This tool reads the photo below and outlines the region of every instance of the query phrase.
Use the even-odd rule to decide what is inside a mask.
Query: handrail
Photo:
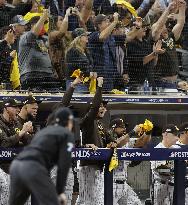
[[[165,148],[161,149],[161,148],[146,149],[138,148],[128,148],[124,149],[120,148],[117,149],[118,155],[118,159],[121,160],[127,160],[131,161],[138,160],[144,161],[173,160],[187,160],[188,158],[188,147],[184,147],[186,148],[175,148],[177,149]],[[107,148],[99,148],[99,149],[95,151],[91,149],[87,148],[74,148],[72,152],[72,157],[77,160],[104,160],[108,161],[112,155],[112,150]],[[21,150],[22,149],[4,148],[0,148],[0,160],[10,160],[14,158]]]
[[[186,168],[184,160],[188,159],[188,148],[187,146],[183,148],[170,149],[162,148],[164,149],[159,148],[149,149],[134,148],[126,149],[117,149],[118,155],[119,160],[138,160],[142,161],[167,160],[175,160],[174,173],[175,177],[174,186],[174,200],[173,205],[185,205],[185,178]],[[91,149],[79,148],[75,148],[72,152],[72,157],[77,160],[100,160],[109,161],[112,155],[112,149],[103,148],[99,148],[99,149],[95,151]],[[109,172],[106,166],[104,174],[104,205],[113,205],[113,172]],[[0,160],[12,160],[22,149],[0,148]]]

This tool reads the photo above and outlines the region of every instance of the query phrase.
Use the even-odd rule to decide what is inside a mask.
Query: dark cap
[[[125,123],[123,119],[119,118],[115,118],[117,119],[113,119],[110,124],[111,127],[114,128],[119,128],[117,127],[122,128],[126,128],[128,125],[128,123]]]
[[[13,98],[10,98],[3,100],[3,106],[4,108],[9,107],[22,107],[23,105],[24,104],[20,102]]]
[[[66,126],[68,122],[68,120],[73,120],[74,118],[72,111],[68,108],[60,108],[56,110],[54,114],[54,118],[55,122],[56,123],[63,126]]]
[[[180,127],[179,130],[180,134],[181,132],[185,132],[188,131],[188,122],[183,123]]]
[[[10,25],[20,25],[24,26],[29,23],[28,21],[24,20],[24,17],[22,15],[18,15],[14,17],[12,21],[12,24]]]
[[[36,99],[34,96],[30,95],[24,99],[23,103],[24,105],[29,104],[37,103],[38,104],[42,102],[43,101],[37,100]]]
[[[163,130],[163,133],[168,132],[166,133],[171,133],[175,135],[177,135],[179,131],[179,129],[176,125],[172,124],[168,124]]]
[[[82,36],[89,35],[89,32],[86,32],[85,29],[81,28],[76,28],[76,29],[72,31],[72,38],[75,39],[77,37]]]
[[[94,23],[96,27],[100,24],[107,19],[109,18],[105,15],[103,14],[98,14],[95,18]]]

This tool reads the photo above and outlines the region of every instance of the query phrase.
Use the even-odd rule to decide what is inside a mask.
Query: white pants
[[[142,204],[136,193],[134,191],[125,181],[124,184],[118,184],[114,182],[113,185],[113,205],[142,205]]]
[[[73,190],[74,182],[74,177],[72,169],[72,167],[69,171],[67,178],[66,187],[65,186],[65,191],[64,195],[65,194],[67,198],[67,205],[71,205],[72,199]],[[57,176],[57,167],[54,167],[51,171],[50,176],[51,174],[51,178],[54,184],[56,184]]]
[[[174,187],[167,184],[161,184],[161,183],[156,181],[154,184],[154,205],[172,205],[173,203],[173,195]]]
[[[0,205],[8,205],[9,195],[9,191],[10,179],[9,175],[5,173],[1,168],[0,171]]]
[[[98,170],[98,168],[94,166],[84,166],[79,168],[78,179],[79,177],[79,197],[76,204],[79,205],[103,205],[104,203],[104,174],[102,171]]]
[[[0,170],[0,205],[8,205],[9,203],[9,198],[10,182],[10,175],[6,173],[1,169]],[[31,198],[29,197],[28,201],[24,204],[27,205],[31,205]]]

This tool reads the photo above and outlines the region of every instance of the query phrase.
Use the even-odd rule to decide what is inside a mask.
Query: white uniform
[[[71,205],[72,201],[73,188],[74,184],[74,175],[72,169],[72,167],[69,171],[67,178],[65,190],[65,194],[67,198],[67,205]],[[51,171],[50,176],[51,174],[51,178],[54,184],[56,184],[57,176],[57,167],[55,166]]]
[[[155,169],[161,165],[166,165],[167,163],[167,161],[152,161],[151,164],[152,173],[153,177],[153,182],[154,188],[153,186],[154,192],[154,205],[172,205],[173,203],[173,192],[174,188],[173,183],[174,185],[174,180],[173,176],[168,176],[160,175]],[[166,148],[161,141],[155,148]],[[171,162],[168,162],[169,165],[173,170],[174,166],[174,161],[169,161]],[[169,148],[181,148],[177,145],[174,145]]]
[[[128,161],[119,161],[119,163],[118,167],[114,170],[113,179],[113,204],[116,205],[142,205],[142,204],[136,193],[134,191],[127,183],[127,166],[128,166],[130,162]],[[123,148],[133,147],[135,143],[136,139],[132,138]]]
[[[0,205],[8,205],[9,203],[9,198],[10,182],[10,175],[6,173],[1,169],[0,170]],[[26,201],[25,205],[31,205],[31,198],[29,198],[27,202]]]
[[[10,178],[8,174],[6,174],[1,168],[0,170],[0,205],[8,205],[9,193]]]
[[[90,166],[83,166],[79,167],[78,177],[79,179],[79,197],[77,200],[77,201],[76,205],[103,205],[104,203],[104,172],[98,169],[98,167],[93,165],[88,165]]]
[[[136,193],[134,191],[127,183],[127,167],[130,162],[126,161],[119,161],[119,165],[117,169],[115,169],[113,177],[114,177],[113,181],[113,204],[116,205],[142,205],[142,204]]]
[[[186,188],[185,191],[185,205],[188,205],[188,188]],[[178,140],[176,144],[179,145],[186,145],[184,144],[179,141]],[[186,179],[188,182],[188,175],[186,175]]]

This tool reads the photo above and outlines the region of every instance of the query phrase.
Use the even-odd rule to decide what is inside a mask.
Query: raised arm
[[[46,9],[44,9],[43,14],[40,18],[38,22],[34,26],[33,30],[32,30],[35,35],[38,36],[39,36],[40,33],[42,28],[43,28],[45,21],[48,21],[49,17],[49,11]]]
[[[70,15],[71,8],[68,8],[66,11],[66,13],[62,23],[58,31],[52,31],[49,35],[49,37],[53,39],[56,38],[62,38],[66,33],[68,29],[68,18]]]
[[[179,12],[177,16],[177,23],[172,30],[173,33],[176,41],[179,39],[183,29],[185,23],[185,19],[186,3],[184,0],[179,0]]]
[[[69,106],[73,93],[76,86],[81,83],[81,79],[80,78],[76,78],[71,84],[67,91],[65,93],[62,99],[62,102],[59,104],[65,107]]]
[[[111,34],[113,30],[117,24],[118,23],[119,15],[118,13],[114,13],[113,18],[114,16],[114,21],[105,29],[100,33],[99,38],[99,39],[103,41],[108,38]]]
[[[117,147],[121,147],[125,145],[129,142],[129,140],[132,136],[137,135],[140,131],[141,133],[142,127],[141,129],[139,125],[136,125],[133,130],[125,135],[124,135],[118,139],[116,140],[117,144]]]
[[[94,97],[92,101],[91,106],[89,110],[85,116],[82,120],[81,122],[82,126],[86,123],[91,123],[89,122],[95,120],[100,106],[102,102],[102,91],[103,81],[103,77],[98,77],[97,79],[98,83],[98,87]]]
[[[175,2],[171,2],[173,3],[170,3],[168,7],[165,10],[161,16],[156,23],[153,24],[152,29],[152,36],[154,41],[155,41],[159,40],[162,30],[162,29],[165,25],[171,10],[174,9],[175,5],[176,6]]]

